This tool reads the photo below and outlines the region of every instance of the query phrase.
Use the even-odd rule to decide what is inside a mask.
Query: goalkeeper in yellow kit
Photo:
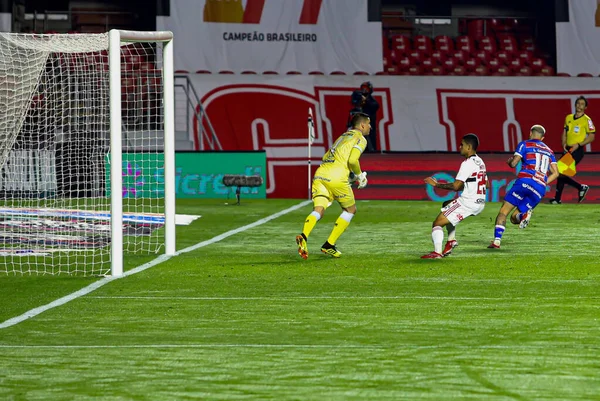
[[[323,157],[321,166],[317,169],[313,178],[312,187],[313,212],[306,218],[302,232],[296,239],[299,254],[304,259],[308,258],[307,238],[328,207],[335,200],[339,203],[343,211],[336,221],[335,225],[328,239],[321,248],[322,252],[337,258],[342,254],[334,245],[349,225],[357,210],[349,176],[352,171],[355,177],[354,181],[358,181],[358,190],[367,186],[366,172],[361,171],[359,159],[367,144],[365,137],[371,132],[370,118],[367,114],[359,112],[354,115],[351,120],[351,129],[341,135]]]

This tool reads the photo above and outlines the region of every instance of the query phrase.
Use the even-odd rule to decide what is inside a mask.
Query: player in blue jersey
[[[511,223],[518,224],[521,229],[525,228],[529,223],[533,210],[545,195],[547,185],[559,177],[556,159],[554,153],[543,141],[545,133],[544,127],[540,125],[535,125],[531,127],[529,139],[519,143],[513,156],[506,162],[511,168],[515,168],[520,161],[522,166],[515,182],[506,195],[496,219],[494,234],[494,239],[488,248],[499,248],[505,228],[507,216],[512,212],[510,219]]]

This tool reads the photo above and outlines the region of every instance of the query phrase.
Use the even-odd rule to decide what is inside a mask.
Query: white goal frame
[[[164,204],[165,220],[164,224],[165,246],[165,255],[170,256],[175,255],[176,251],[175,220],[175,147],[174,90],[173,43],[173,34],[169,31],[148,32],[121,30],[110,30],[109,35],[109,66],[110,110],[110,159],[111,203],[111,276],[116,277],[123,276],[123,210],[122,177],[122,129],[121,120],[122,116],[121,97],[121,43],[138,43],[142,42],[163,44],[162,52],[163,64],[162,74],[163,92],[164,134]]]

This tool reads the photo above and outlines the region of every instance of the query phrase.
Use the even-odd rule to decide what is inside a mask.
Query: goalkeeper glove
[[[368,173],[363,171],[362,173],[357,176],[358,185],[357,189],[362,189],[366,187],[368,182],[366,177]]]

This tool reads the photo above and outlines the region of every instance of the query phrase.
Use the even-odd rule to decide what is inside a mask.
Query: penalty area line
[[[121,277],[106,277],[83,288],[75,292],[42,306],[30,310],[18,316],[8,319],[0,324],[0,329],[8,328],[56,307],[61,306],[73,300],[88,294],[113,281],[139,273],[166,261],[173,257],[181,255],[218,242],[229,237],[261,225],[298,209],[312,202],[313,201],[307,200],[288,208],[247,225],[231,230],[205,241],[203,241],[178,251],[172,256],[162,255],[152,260],[133,269],[126,271]]]

